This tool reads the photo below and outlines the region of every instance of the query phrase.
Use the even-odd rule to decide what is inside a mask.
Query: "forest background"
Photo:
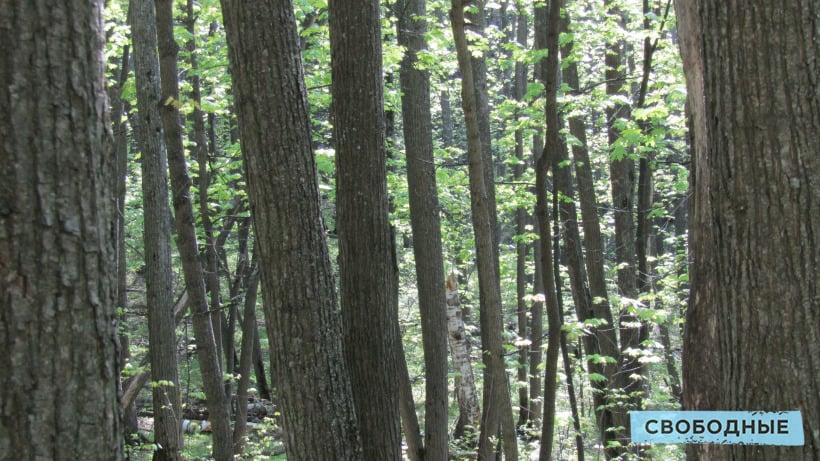
[[[799,155],[781,194],[772,184],[767,207],[799,210],[778,220],[787,228],[711,239],[706,203],[722,203],[706,186],[710,167],[697,169],[692,157],[718,138],[707,115],[717,108],[686,98],[713,81],[694,71],[709,50],[698,33],[680,37],[677,16],[688,14],[706,25],[707,8],[677,14],[671,0],[527,1],[400,0],[381,3],[346,0],[240,1],[107,0],[102,11],[101,48],[111,134],[104,159],[88,168],[91,187],[110,187],[115,251],[99,253],[110,261],[81,266],[104,269],[116,315],[73,324],[74,332],[116,323],[118,337],[100,354],[116,360],[120,398],[100,390],[125,417],[108,416],[111,432],[125,436],[102,441],[116,458],[371,459],[684,459],[686,449],[676,445],[641,446],[630,443],[629,410],[680,410],[685,399],[702,408],[800,410],[816,416],[819,363],[816,285],[816,246],[817,142],[804,139],[819,123],[815,116],[791,138]],[[689,312],[701,301],[690,301],[690,220],[701,223],[700,252],[731,263],[733,245],[772,235],[809,245],[771,257],[803,261],[777,272],[796,276],[794,306],[772,338],[804,337],[805,361],[782,365],[795,374],[792,401],[749,394],[693,376],[685,396],[681,368],[684,343],[705,355],[688,373],[733,370],[723,359],[745,351],[753,336],[732,336],[732,313],[725,328]],[[47,328],[31,337],[54,336],[38,353],[15,349],[12,333],[0,337],[10,351],[6,370],[53,349],[68,365],[49,376],[73,383],[86,346]],[[771,303],[784,293],[743,272],[734,279],[702,284],[704,301],[753,287],[760,292],[742,303],[764,327]],[[73,425],[69,413],[84,414],[76,402],[41,411],[19,404],[3,413],[3,429],[13,415],[55,416],[57,437]],[[806,114],[817,110],[816,80],[773,74],[806,98]],[[58,8],[39,25],[54,22],[54,37],[81,26]],[[819,20],[811,7],[790,4],[797,21],[805,32]],[[728,236],[747,197],[729,188],[734,201],[714,221],[731,214]],[[804,459],[820,456],[816,421],[808,427]],[[761,378],[772,390],[776,358],[760,354]],[[785,451],[739,447],[736,456],[777,458]],[[0,449],[26,446],[29,429],[9,439],[0,436]],[[4,299],[3,325],[17,320],[13,294]],[[14,293],[17,273],[4,263],[3,292]],[[4,380],[6,390],[21,388],[32,376]],[[75,211],[55,212],[71,233]],[[816,70],[816,40],[802,48]],[[762,141],[746,147],[764,157],[772,147]],[[17,5],[1,24],[22,22]],[[722,110],[763,106],[763,98]],[[715,268],[699,261],[701,281]],[[3,164],[20,166],[11,154],[4,148]],[[743,9],[731,2],[716,18]],[[726,379],[755,382],[745,371]],[[25,185],[22,168],[7,176]],[[717,457],[708,447],[689,456]],[[94,447],[75,432],[76,447]],[[787,357],[794,343],[773,347]],[[683,332],[688,314],[696,331]],[[75,215],[90,219],[87,203]],[[65,6],[82,18],[84,7]],[[689,63],[685,81],[680,51]],[[776,177],[780,166],[762,163]],[[64,268],[61,283],[76,276]],[[4,220],[14,207],[1,205]]]

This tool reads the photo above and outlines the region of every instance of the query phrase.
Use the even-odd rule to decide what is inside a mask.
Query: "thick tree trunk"
[[[691,234],[692,286],[684,342],[684,408],[691,410],[801,410],[805,435],[804,446],[689,445],[688,459],[780,460],[787,459],[819,460],[820,454],[820,306],[818,295],[820,276],[820,175],[820,94],[818,90],[818,64],[820,45],[816,39],[818,1],[753,2],[703,0],[677,3],[681,34],[681,45],[693,119],[693,208]]]
[[[4,107],[0,123],[0,339],[0,454],[1,460],[36,459],[65,460],[122,460],[123,453],[120,406],[117,391],[119,376],[117,366],[118,344],[115,313],[116,275],[115,166],[104,84],[102,1],[52,1],[48,2],[5,2],[0,11],[0,106]]]
[[[482,424],[479,440],[479,455],[488,460],[496,451],[490,439],[503,430],[504,452],[508,460],[515,460],[518,456],[518,450],[503,349],[502,328],[503,316],[498,259],[495,207],[490,190],[494,187],[491,181],[488,185],[488,178],[493,176],[486,171],[493,166],[487,163],[480,130],[477,97],[470,54],[465,34],[464,3],[460,0],[452,0],[451,16],[453,33],[462,77],[462,102],[467,129],[471,206],[476,245],[476,256],[479,276],[480,316],[482,343],[482,356],[485,366]]]
[[[173,298],[171,252],[171,225],[168,205],[169,201],[167,159],[162,143],[162,124],[158,103],[160,98],[159,63],[156,51],[157,47],[156,20],[154,2],[150,0],[132,0],[130,10],[135,73],[137,92],[137,115],[139,122],[135,135],[141,152],[143,203],[143,216],[146,275],[146,300],[148,307],[149,352],[153,385],[152,390],[154,413],[154,435],[158,446],[154,453],[154,460],[180,460],[183,443],[181,424],[181,402],[176,351],[176,338],[173,311]]]
[[[407,177],[409,192],[410,213],[421,321],[425,368],[425,429],[424,460],[446,460],[448,455],[447,334],[447,316],[445,307],[444,269],[437,185],[433,149],[429,72],[418,68],[416,54],[426,48],[426,9],[424,0],[405,0],[397,2],[398,24],[398,41],[408,49],[401,64],[400,79],[402,91],[402,114],[407,163]]]
[[[293,7],[290,2],[274,1],[241,2],[233,0],[222,0],[228,43],[249,196],[253,213],[272,366],[283,413],[288,460],[361,460],[362,454],[349,376],[343,357],[341,324],[334,286],[332,269],[321,220],[317,174],[311,144],[310,119]],[[280,25],[271,29],[270,22]]]
[[[398,321],[397,303],[398,277],[393,241],[390,228],[386,184],[385,118],[384,113],[380,6],[379,1],[331,0],[329,6],[335,153],[336,157],[337,221],[339,252],[340,295],[343,324],[345,357],[350,374],[356,411],[366,460],[385,461],[402,458],[397,365]]]
[[[195,225],[190,190],[191,180],[188,174],[182,139],[177,67],[178,46],[174,39],[173,29],[174,23],[172,0],[156,0],[158,47],[160,58],[161,88],[160,110],[167,149],[171,179],[174,213],[177,235],[177,245],[180,255],[197,345],[197,355],[203,381],[203,388],[206,395],[213,435],[213,456],[218,461],[232,460],[232,435],[228,400],[224,392],[223,381],[223,372],[208,309],[203,270],[199,260]]]

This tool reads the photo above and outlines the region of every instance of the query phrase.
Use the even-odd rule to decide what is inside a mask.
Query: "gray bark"
[[[366,460],[385,461],[401,458],[401,436],[398,391],[398,312],[398,274],[389,219],[386,182],[385,117],[384,110],[380,1],[330,0],[329,11],[337,200],[337,227],[339,242],[340,295],[343,324],[345,357],[350,374],[356,411]]]
[[[181,425],[181,403],[176,352],[175,324],[173,314],[173,298],[171,252],[171,225],[168,206],[169,201],[167,159],[162,144],[162,123],[157,103],[160,98],[159,63],[156,52],[157,42],[154,2],[149,0],[132,0],[130,10],[137,98],[137,116],[139,120],[135,134],[141,154],[143,203],[144,250],[146,270],[146,300],[148,307],[149,352],[153,384],[152,391],[154,414],[154,434],[158,447],[154,453],[154,460],[180,460],[183,443]]]
[[[197,354],[212,427],[213,445],[213,456],[218,461],[232,461],[232,436],[228,400],[223,389],[223,371],[208,309],[203,270],[199,260],[195,225],[190,190],[191,180],[188,174],[182,139],[177,66],[178,46],[174,39],[173,28],[174,24],[173,5],[172,0],[156,0],[158,50],[160,55],[161,93],[159,103],[168,155],[177,238],[177,244],[182,265],[197,346]]]
[[[781,460],[786,459],[820,460],[820,330],[820,302],[818,295],[820,276],[820,152],[820,94],[818,90],[820,43],[816,40],[819,5],[816,1],[753,2],[701,0],[677,3],[682,51],[693,120],[693,212],[691,216],[691,291],[684,341],[683,374],[683,408],[690,410],[801,410],[805,437],[803,446],[689,445],[687,459]]]
[[[310,119],[293,7],[291,3],[271,0],[250,2],[222,0],[223,15],[226,28],[240,134],[261,274],[262,290],[271,357],[271,365],[284,420],[288,460],[361,460],[362,450],[354,408],[350,380],[343,356],[341,323],[333,281],[333,274],[321,218],[317,173],[311,143]],[[269,28],[271,21],[280,27]]]
[[[0,459],[99,460],[121,460],[123,455],[121,412],[118,396],[118,343],[115,314],[116,276],[115,164],[104,84],[102,1],[5,2],[0,10],[0,107],[4,108],[0,123],[0,332]]]
[[[425,429],[424,460],[446,460],[448,455],[447,335],[447,319],[445,301],[443,257],[438,195],[433,150],[429,72],[416,67],[416,54],[426,48],[426,9],[424,0],[405,0],[397,3],[399,43],[408,48],[401,66],[400,80],[402,91],[402,114],[406,152],[411,226],[413,234],[413,242],[425,364]]]
[[[452,0],[451,16],[453,33],[462,77],[462,101],[467,129],[471,205],[476,247],[476,256],[479,276],[480,314],[482,341],[482,356],[485,366],[482,424],[479,440],[479,456],[488,459],[496,452],[490,439],[503,430],[504,452],[508,460],[515,460],[518,456],[518,450],[502,342],[502,303],[500,290],[495,207],[492,180],[492,163],[487,161],[479,120],[479,100],[476,96],[476,88],[470,54],[465,32],[464,3],[460,0]]]

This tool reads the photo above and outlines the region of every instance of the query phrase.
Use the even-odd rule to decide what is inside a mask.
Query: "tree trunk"
[[[596,323],[588,324],[589,333],[584,335],[583,342],[587,358],[587,372],[598,379],[590,379],[593,390],[593,406],[601,442],[605,447],[610,446],[609,442],[615,440],[615,432],[606,430],[614,425],[612,409],[607,403],[609,388],[614,386],[614,376],[617,370],[613,363],[604,362],[595,357],[608,357],[615,361],[619,356],[618,343],[608,299],[604,267],[604,255],[597,201],[584,122],[580,117],[572,116],[568,119],[571,135],[579,141],[573,144],[572,150],[578,187],[586,254],[586,264],[590,295],[592,300],[591,309],[587,311],[580,309],[576,311],[579,321],[585,322],[589,320],[603,321],[600,325]],[[576,62],[569,60],[563,71],[563,81],[571,88],[577,91],[580,87]],[[569,18],[567,14],[561,21],[561,32],[569,32]],[[562,55],[569,56],[572,50],[572,43],[568,43],[562,47]],[[611,458],[617,454],[617,450],[606,450],[606,455]]]
[[[617,357],[618,372],[613,383],[617,391],[610,396],[619,403],[612,412],[614,427],[624,427],[614,431],[620,445],[625,447],[629,442],[630,431],[628,410],[639,409],[644,387],[643,380],[630,378],[640,375],[641,366],[634,351],[640,350],[644,327],[631,305],[637,298],[637,273],[635,221],[633,215],[635,208],[635,163],[623,147],[617,152],[619,136],[618,121],[629,116],[629,105],[621,103],[611,103],[606,109],[610,175],[615,233],[615,261],[617,265],[617,284],[620,300],[618,322],[620,353]],[[605,58],[606,93],[615,101],[622,94],[626,75],[621,69],[624,44],[622,39],[615,37],[607,43]],[[622,14],[614,0],[605,0],[604,4],[609,15],[619,18],[619,24],[623,22]],[[618,449],[612,449],[612,456],[619,454]]]
[[[130,10],[135,73],[137,92],[137,115],[139,122],[135,135],[141,152],[143,203],[144,249],[146,269],[146,301],[148,305],[148,328],[154,414],[154,431],[157,448],[154,452],[154,460],[180,460],[183,444],[181,421],[181,402],[176,351],[176,338],[173,311],[173,298],[171,254],[171,225],[168,206],[169,198],[166,154],[162,145],[162,128],[158,102],[160,98],[159,65],[157,54],[157,34],[154,2],[150,0],[132,0]]]
[[[442,133],[441,137],[442,147],[447,148],[453,146],[453,138],[454,124],[449,91],[448,89],[443,89],[440,93],[441,117],[441,127]]]
[[[423,443],[419,421],[416,411],[415,403],[412,386],[407,365],[405,352],[401,343],[396,343],[397,350],[399,389],[399,400],[401,423],[403,433],[406,446],[407,457],[412,461],[421,461],[425,459],[425,444]],[[445,420],[445,435],[447,425]]]
[[[559,116],[557,99],[559,70],[558,42],[559,30],[559,15],[562,4],[561,0],[550,0],[546,25],[547,32],[546,41],[547,56],[544,62],[543,77],[546,100],[545,110],[546,122],[544,151],[536,163],[536,214],[539,223],[541,258],[537,263],[541,265],[543,277],[545,301],[548,320],[548,344],[545,362],[545,382],[543,402],[543,415],[540,445],[540,459],[548,461],[552,459],[552,447],[555,423],[555,401],[557,393],[558,375],[557,363],[560,351],[560,341],[562,321],[558,304],[555,278],[553,268],[551,224],[547,199],[547,174],[563,146],[560,133],[561,123]]]
[[[421,320],[425,370],[425,429],[424,460],[446,460],[448,455],[447,333],[447,315],[445,307],[444,268],[433,146],[429,72],[418,68],[416,54],[426,48],[426,9],[424,0],[404,0],[397,3],[399,44],[407,48],[401,67],[400,78],[402,93],[402,116],[406,151],[410,214]]]
[[[342,334],[331,265],[321,220],[317,173],[311,145],[310,119],[292,3],[269,0],[250,3],[231,0],[222,3],[249,196],[253,214],[272,367],[283,414],[288,460],[361,460],[362,452],[354,410],[351,385],[342,350]]]
[[[191,180],[188,174],[182,140],[177,66],[178,47],[174,39],[173,29],[174,23],[172,0],[156,0],[158,47],[160,58],[161,88],[160,110],[168,153],[177,236],[177,245],[182,263],[185,282],[189,298],[189,306],[192,316],[197,348],[197,354],[203,381],[203,389],[206,394],[213,436],[213,456],[218,461],[232,460],[232,436],[228,400],[224,392],[223,373],[208,309],[203,270],[199,260],[195,226],[190,191]]]
[[[386,182],[385,122],[383,97],[380,6],[378,1],[330,0],[329,6],[335,153],[336,157],[337,225],[339,244],[340,297],[343,322],[345,357],[350,374],[357,417],[361,431],[365,460],[384,461],[401,458],[401,436],[398,394],[397,336],[397,268],[389,221]]]
[[[493,185],[488,179],[487,169],[492,167],[486,160],[479,127],[478,104],[471,60],[465,33],[464,6],[461,0],[452,0],[451,18],[459,65],[462,75],[462,102],[467,130],[471,205],[473,225],[475,235],[480,297],[480,318],[482,341],[482,356],[485,366],[482,424],[479,441],[479,456],[488,459],[496,452],[491,440],[498,432],[499,428],[503,431],[504,451],[507,460],[515,460],[518,456],[518,450],[503,349],[502,329],[503,325],[498,258],[495,207],[489,192]]]
[[[532,246],[524,236],[528,232],[526,227],[532,223],[526,206],[521,206],[515,212],[516,235],[520,238],[516,242],[516,294],[518,333],[520,340],[524,341],[524,345],[519,347],[519,355],[517,377],[519,384],[519,415],[517,423],[518,427],[528,425],[530,421],[539,417],[531,412],[529,397],[529,377],[528,368],[531,340],[528,336],[528,309],[526,300],[528,288],[527,259]],[[527,85],[527,65],[517,60],[514,67],[513,86],[513,96],[517,102],[523,103]],[[521,127],[514,132],[516,164],[513,169],[513,177],[519,182],[526,169],[526,162],[524,158],[524,131]],[[527,16],[524,4],[518,4],[515,42],[522,49],[526,48],[528,34],[527,23]],[[519,114],[516,112],[514,123],[519,124]],[[528,338],[530,343],[525,343]]]
[[[221,327],[225,316],[221,308],[217,248],[210,208],[208,190],[210,184],[208,143],[205,130],[204,114],[201,108],[201,85],[198,67],[196,41],[196,20],[193,0],[186,0],[185,13],[185,24],[190,37],[185,45],[188,52],[188,62],[191,68],[190,80],[191,86],[190,97],[194,107],[189,116],[192,127],[189,138],[192,142],[191,156],[197,162],[197,180],[199,215],[204,236],[204,276],[207,294],[210,295],[209,308],[212,326],[220,364],[224,352],[225,360],[224,372],[233,374],[234,364],[233,359],[235,354],[233,332],[223,332]],[[225,380],[225,394],[231,396],[231,380]]]
[[[467,436],[471,439],[478,428],[480,412],[473,371],[471,365],[469,345],[466,334],[462,312],[460,305],[457,282],[453,273],[447,276],[445,284],[447,315],[449,338],[449,343],[455,376],[454,385],[459,408],[459,414],[453,434],[455,439],[461,439]]]
[[[125,308],[128,304],[125,229],[126,182],[128,163],[128,133],[126,120],[123,119],[125,103],[122,98],[122,91],[128,78],[130,66],[130,49],[127,44],[123,50],[118,83],[108,88],[108,94],[111,105],[112,130],[114,134],[114,149],[116,161],[116,217],[117,223],[116,256],[117,285],[116,306]],[[123,430],[127,440],[133,434],[137,432],[137,412],[134,404],[127,407],[123,406]],[[129,339],[127,334],[120,332],[119,339],[121,344],[119,368],[122,368],[130,357]],[[121,380],[120,388],[125,383]]]
[[[684,407],[688,410],[801,410],[805,435],[804,446],[688,445],[687,459],[781,460],[786,459],[820,460],[820,321],[820,285],[820,214],[816,211],[820,198],[820,95],[817,84],[820,44],[816,41],[818,2],[751,2],[702,0],[677,3],[680,25],[681,46],[693,119],[693,206],[691,234],[691,292],[684,342]]]
[[[121,412],[117,391],[119,372],[117,365],[118,343],[115,312],[116,278],[115,164],[104,84],[102,1],[57,1],[53,2],[6,2],[0,10],[0,41],[5,49],[0,58],[0,103],[4,111],[0,123],[0,309],[0,459],[119,460],[123,455]]]
[[[258,264],[255,258],[248,269],[248,274],[245,293],[242,328],[241,353],[239,367],[239,380],[237,386],[237,408],[233,436],[235,454],[242,454],[245,442],[244,437],[247,426],[247,411],[248,393],[253,355],[253,344],[257,334],[256,321],[256,304],[258,292],[259,280]]]

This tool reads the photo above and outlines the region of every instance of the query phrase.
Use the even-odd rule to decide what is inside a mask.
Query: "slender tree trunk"
[[[177,244],[182,264],[197,345],[197,354],[203,381],[203,387],[207,400],[213,436],[213,456],[218,461],[232,460],[232,435],[228,402],[223,385],[223,372],[208,309],[203,269],[198,256],[198,249],[190,191],[191,180],[188,174],[182,139],[177,69],[178,47],[174,39],[173,29],[174,21],[172,0],[156,0],[158,47],[160,58],[161,90],[160,110],[168,153],[177,236]]]
[[[544,317],[544,277],[541,262],[542,252],[540,243],[536,242],[533,246],[534,271],[533,292],[534,297],[530,309],[531,341],[529,363],[530,411],[533,421],[530,428],[537,431],[540,427],[543,391],[543,381],[541,375],[533,370],[537,370],[542,367],[543,359]],[[546,50],[547,20],[546,3],[539,3],[534,6],[533,29],[533,50]],[[534,169],[544,149],[543,129],[541,126],[536,125],[532,141],[532,164]],[[543,82],[544,65],[534,65],[533,72],[533,82]],[[533,233],[540,236],[540,230],[539,219],[533,219]],[[536,195],[536,187],[531,187],[531,192]]]
[[[256,303],[258,294],[259,278],[258,265],[255,256],[248,270],[249,274],[245,291],[242,328],[241,353],[239,367],[239,381],[237,385],[237,408],[233,436],[235,454],[242,454],[245,443],[244,437],[247,427],[247,414],[248,392],[253,355],[253,344],[257,334],[256,321]]]
[[[117,204],[116,208],[117,230],[116,248],[117,254],[117,307],[127,307],[128,303],[127,286],[127,275],[125,233],[125,222],[126,184],[128,157],[128,138],[127,121],[123,118],[125,103],[122,98],[122,91],[128,78],[130,66],[130,49],[127,44],[124,48],[121,62],[119,79],[116,85],[109,87],[108,94],[111,104],[112,124],[114,136],[114,149],[116,161],[116,190]],[[126,438],[137,432],[137,412],[135,406],[122,407],[123,415],[123,428]],[[130,357],[129,339],[127,334],[119,333],[119,339],[121,344],[120,357],[120,365],[121,369]],[[121,387],[126,383],[121,380]]]
[[[528,308],[526,300],[528,288],[527,259],[532,245],[524,238],[531,220],[526,207],[519,207],[515,213],[516,235],[520,238],[516,243],[516,291],[518,334],[522,341],[528,340]],[[519,417],[517,423],[518,427],[523,427],[538,416],[531,413],[529,397],[529,386],[521,383],[528,383],[529,379],[528,367],[531,342],[530,337],[530,344],[519,346],[518,380],[519,384]],[[525,63],[516,60],[514,69],[513,84],[513,96],[519,103],[523,102],[527,84],[527,67]],[[517,162],[513,169],[513,177],[519,182],[527,166],[524,157],[524,130],[520,128],[515,130],[515,154]],[[528,33],[527,26],[527,16],[523,4],[519,4],[517,13],[516,40],[517,45],[523,49],[526,47]],[[519,124],[519,116],[516,112],[514,122]]]
[[[460,305],[457,282],[453,273],[447,276],[445,284],[447,315],[449,338],[449,343],[453,365],[455,372],[455,388],[459,409],[459,414],[453,434],[455,439],[461,439],[467,437],[472,439],[478,428],[479,424],[480,411],[473,372],[470,357],[470,349],[466,334],[462,312]]]
[[[559,317],[563,323],[565,319],[565,312],[563,304],[562,283],[560,267],[561,267],[562,254],[559,235],[563,234],[568,248],[572,248],[576,251],[580,249],[580,239],[578,235],[577,221],[564,219],[569,214],[558,204],[567,205],[567,201],[561,195],[559,182],[570,181],[569,172],[565,170],[566,177],[559,180],[562,175],[560,163],[556,158],[553,162],[553,173],[556,192],[553,196],[553,220],[554,224],[553,249],[553,269],[556,285],[556,295]],[[575,437],[577,456],[578,461],[582,461],[584,457],[584,447],[578,407],[578,402],[575,390],[572,358],[568,349],[567,332],[562,328],[560,338],[560,345],[564,371],[566,377],[567,391]],[[559,151],[560,158],[565,160],[568,156],[566,141],[562,139],[562,147]],[[579,287],[573,287],[572,291],[588,298],[583,285]],[[589,308],[590,300],[580,301],[576,299],[576,309],[583,304],[585,308]],[[562,231],[562,219],[570,230],[574,225],[575,238],[570,235],[572,231],[568,230]],[[579,254],[576,263],[576,267],[582,267]],[[563,119],[560,119],[560,126],[565,126]],[[571,277],[571,284],[577,284]],[[572,202],[573,215],[574,217],[574,202]],[[577,295],[573,294],[574,300]],[[572,197],[571,193],[567,196]]]
[[[616,406],[613,415],[614,426],[625,428],[616,432],[616,437],[624,448],[629,442],[629,422],[628,409],[639,409],[644,387],[643,379],[631,379],[639,375],[642,367],[635,352],[641,348],[640,344],[645,333],[644,328],[632,305],[638,294],[637,283],[636,235],[634,214],[635,208],[635,163],[623,147],[619,153],[616,149],[619,138],[618,120],[629,117],[630,108],[627,104],[615,103],[605,109],[607,120],[607,136],[610,149],[610,175],[615,233],[615,256],[617,267],[617,285],[621,302],[619,308],[618,322],[620,349],[614,383],[617,389],[618,398],[612,394],[621,404]],[[614,99],[623,94],[625,75],[621,68],[624,44],[622,39],[610,39],[605,54],[606,94]],[[616,17],[623,15],[613,0],[603,0],[608,13]]]
[[[146,299],[148,306],[149,353],[151,366],[155,440],[158,446],[154,453],[154,460],[180,460],[183,443],[181,425],[181,402],[176,352],[176,338],[173,314],[173,298],[171,252],[171,225],[168,206],[169,199],[166,155],[162,145],[162,125],[158,103],[160,99],[159,64],[157,53],[157,34],[154,2],[150,0],[132,0],[130,11],[137,92],[137,116],[139,120],[138,128],[135,132],[141,154],[142,174],[144,239],[146,272]]]
[[[507,459],[514,460],[519,456],[502,343],[502,312],[496,229],[495,207],[489,192],[493,185],[487,182],[488,174],[486,170],[492,167],[486,160],[479,126],[478,111],[478,102],[475,97],[476,85],[473,79],[473,71],[465,34],[464,5],[461,0],[452,0],[451,16],[453,33],[462,77],[462,102],[467,129],[472,218],[475,235],[481,309],[480,316],[483,360],[486,368],[484,383],[484,401],[481,431],[479,441],[479,456],[489,460],[495,450],[490,438],[495,436],[500,428],[503,432],[504,452]]]
[[[4,107],[0,124],[0,342],[0,460],[52,459],[121,460],[123,455],[121,412],[118,396],[118,344],[116,319],[115,186],[116,169],[104,82],[102,1],[48,1],[44,2],[5,2],[0,10],[0,106]]]
[[[555,423],[555,399],[557,394],[558,372],[557,365],[560,348],[561,327],[562,321],[558,304],[555,278],[553,268],[551,227],[547,197],[547,174],[553,163],[553,159],[559,156],[563,146],[560,133],[561,122],[559,117],[557,99],[559,70],[558,42],[559,28],[559,15],[562,4],[561,0],[550,0],[546,25],[547,34],[546,39],[547,56],[543,69],[543,76],[546,98],[546,122],[544,150],[536,164],[536,213],[539,224],[541,255],[541,263],[545,291],[544,291],[548,322],[548,344],[545,363],[545,382],[543,402],[543,415],[540,445],[540,459],[548,461],[552,459],[552,447]]]
[[[342,350],[342,331],[331,266],[319,205],[318,181],[311,143],[310,119],[293,7],[290,2],[261,0],[254,3],[222,0],[223,15],[226,28],[238,119],[260,266],[272,369],[283,414],[288,460],[362,460],[362,449],[353,403],[352,389]]]
[[[530,307],[530,337],[532,342],[529,348],[529,396],[531,421],[530,428],[538,429],[541,416],[543,393],[543,380],[538,370],[543,366],[544,312],[545,297],[543,269],[541,263],[541,251],[540,244],[535,244],[533,251],[535,265],[533,289],[534,298]],[[537,218],[534,223],[534,232],[540,236],[540,228]]]
[[[413,391],[406,360],[405,352],[400,343],[397,343],[397,350],[399,389],[399,407],[402,429],[406,446],[407,457],[412,461],[419,461],[424,460],[426,456],[425,449],[425,444],[423,443],[419,421],[415,406]],[[447,425],[445,423],[445,435]]]
[[[659,330],[658,339],[663,348],[663,354],[667,376],[666,381],[675,402],[682,403],[682,390],[680,376],[676,364],[676,355],[673,349],[671,331],[670,326],[674,325],[679,316],[673,314],[657,324]],[[664,243],[663,235],[659,235],[655,237],[655,245],[650,248],[649,256],[656,259],[667,251],[667,247]],[[656,310],[664,309],[663,301],[660,297],[654,300]],[[657,270],[654,264],[650,264],[650,277],[653,278],[657,277]],[[675,245],[669,245],[669,255],[674,260]],[[666,218],[661,221],[667,225],[670,223],[670,219]],[[654,286],[651,286],[652,292],[656,291]],[[659,228],[664,224],[660,224],[656,226]],[[661,200],[657,196],[656,201]]]
[[[453,146],[453,137],[454,125],[449,90],[445,88],[440,92],[441,122],[442,135],[441,137],[442,147],[445,148]]]
[[[589,333],[582,338],[587,358],[587,372],[598,379],[590,379],[593,390],[593,406],[600,437],[603,446],[610,446],[609,442],[615,439],[615,432],[606,430],[614,425],[612,410],[607,404],[609,388],[614,385],[614,375],[617,369],[613,363],[604,362],[595,357],[608,357],[616,361],[620,354],[607,292],[604,265],[604,255],[597,201],[584,122],[580,117],[572,116],[568,120],[571,135],[579,141],[573,144],[572,150],[578,188],[584,234],[584,244],[586,251],[586,264],[591,300],[591,309],[587,311],[580,309],[576,311],[579,321],[598,320],[603,324],[588,324]],[[580,88],[576,62],[569,60],[563,71],[563,82],[576,91]],[[561,32],[569,32],[569,16],[565,15],[561,22]],[[561,51],[564,56],[569,56],[572,51],[572,43],[566,43]],[[617,450],[608,450],[604,453],[611,458],[617,454]]]
[[[401,65],[400,78],[402,93],[402,113],[407,162],[407,178],[409,191],[410,213],[420,310],[425,367],[425,429],[424,460],[446,460],[448,455],[447,335],[447,319],[445,306],[444,273],[438,197],[433,151],[429,72],[418,68],[416,54],[426,48],[426,9],[424,0],[406,0],[397,2],[399,44],[408,48]]]
[[[818,64],[820,45],[816,39],[818,1],[750,2],[701,0],[689,2],[677,2],[682,52],[693,119],[693,209],[691,227],[692,286],[684,342],[684,408],[690,410],[801,410],[805,437],[803,446],[688,445],[687,459],[780,460],[789,459],[820,460],[820,298],[820,214],[816,211],[820,198],[820,94],[818,90]]]
[[[209,150],[205,127],[204,113],[201,109],[201,91],[196,40],[196,20],[193,0],[186,0],[185,15],[185,24],[190,37],[185,45],[188,52],[188,62],[191,68],[191,90],[190,97],[194,107],[189,116],[193,126],[190,135],[192,141],[191,156],[196,159],[199,218],[205,238],[204,247],[204,274],[207,293],[210,295],[209,308],[214,336],[220,362],[224,351],[225,361],[224,371],[232,374],[234,366],[233,360],[234,354],[233,335],[222,331],[224,314],[221,309],[217,248],[210,208],[208,192],[210,181],[208,154]],[[230,380],[225,380],[225,394],[231,396]]]
[[[397,269],[388,213],[386,181],[385,120],[383,101],[380,1],[331,0],[329,4],[334,132],[336,153],[337,223],[339,246],[340,297],[343,322],[345,356],[350,373],[354,399],[366,460],[385,461],[401,458],[401,439],[396,351],[398,350]]]

